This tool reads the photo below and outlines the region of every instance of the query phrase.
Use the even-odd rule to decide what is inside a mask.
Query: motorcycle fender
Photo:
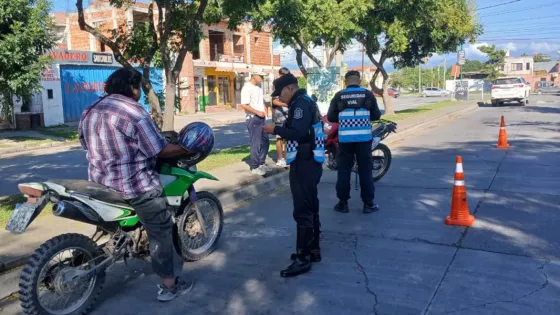
[[[374,137],[372,143],[372,147],[371,149],[373,150],[378,146],[381,141],[381,138],[379,137]]]
[[[195,182],[201,179],[206,179],[218,181],[218,179],[212,175],[206,172],[202,171],[188,172],[184,170],[177,168],[173,168],[171,174],[171,175],[183,177],[189,177],[192,182]]]

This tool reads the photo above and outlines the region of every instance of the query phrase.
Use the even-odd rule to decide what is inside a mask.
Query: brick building
[[[203,25],[203,32],[205,37],[200,43],[197,51],[188,54],[183,64],[182,70],[179,76],[179,94],[182,112],[191,113],[201,110],[212,111],[235,108],[239,101],[241,88],[252,72],[263,72],[271,74],[265,79],[264,89],[266,94],[270,94],[271,83],[280,65],[280,55],[273,55],[272,46],[273,39],[269,28],[265,27],[263,31],[259,32],[252,30],[250,23],[241,24],[236,30],[228,30],[226,21],[213,25]],[[127,25],[148,21],[148,4],[138,2],[127,8],[118,9],[110,5],[109,0],[91,1],[84,13],[87,23],[102,30],[105,35],[109,35],[113,31],[121,32],[125,31]],[[106,47],[92,35],[79,29],[77,13],[64,13],[56,12],[54,16],[56,28],[59,38],[58,49],[103,52],[110,52],[110,47]],[[157,10],[154,11],[154,20],[158,19]]]

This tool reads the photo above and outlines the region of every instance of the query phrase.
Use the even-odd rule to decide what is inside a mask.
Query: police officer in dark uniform
[[[372,152],[372,133],[371,122],[380,119],[381,115],[376,99],[372,92],[360,86],[361,80],[359,71],[350,71],[345,74],[346,88],[336,93],[331,101],[327,116],[330,122],[339,123],[338,175],[336,189],[339,201],[334,210],[343,213],[348,213],[348,199],[350,199],[350,189],[351,171],[356,158],[361,189],[361,198],[364,204],[363,213],[371,213],[380,209],[374,202],[374,194],[375,190],[372,173],[373,165]]]
[[[286,162],[290,165],[289,178],[294,207],[293,216],[297,224],[297,252],[292,255],[292,264],[280,272],[282,277],[289,277],[308,272],[311,267],[311,262],[321,261],[321,257],[319,245],[320,228],[319,213],[319,203],[317,187],[322,175],[322,163],[324,159],[323,129],[319,110],[316,104],[307,94],[305,89],[299,89],[298,80],[291,74],[287,74],[274,81],[274,91],[271,96],[279,96],[280,100],[288,105],[288,117],[284,126],[276,126],[270,123],[264,127],[265,132],[278,135],[287,140],[286,149]]]

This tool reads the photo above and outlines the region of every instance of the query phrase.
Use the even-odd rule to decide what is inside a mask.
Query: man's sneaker
[[[251,170],[252,174],[263,176],[267,174],[266,173],[261,167],[257,168]]]
[[[363,213],[371,213],[375,212],[379,210],[379,206],[373,203],[366,203],[364,204]]]
[[[282,167],[287,167],[287,164],[285,159],[279,159],[277,163],[276,164],[277,166]]]
[[[266,174],[266,172],[270,172],[271,170],[271,168],[266,164],[262,164],[259,168],[265,172]]]
[[[345,201],[340,201],[335,205],[334,209],[335,211],[343,213],[347,213],[349,212],[348,203]]]
[[[158,285],[159,289],[157,299],[162,302],[167,302],[172,300],[179,296],[186,294],[191,291],[194,285],[194,281],[190,280],[188,281],[182,280],[184,279],[177,278],[176,282],[176,286],[172,289],[167,288],[163,285]]]

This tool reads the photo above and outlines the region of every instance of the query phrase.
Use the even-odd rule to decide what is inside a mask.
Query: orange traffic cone
[[[475,217],[469,213],[464,177],[462,161],[462,157],[457,155],[456,160],[456,164],[455,179],[451,206],[450,215],[446,218],[445,223],[449,225],[467,226],[471,226],[475,220]]]
[[[501,117],[501,121],[499,133],[499,137],[498,141],[497,148],[502,149],[507,149],[511,146],[508,144],[507,137],[505,123],[504,116],[502,115]]]

